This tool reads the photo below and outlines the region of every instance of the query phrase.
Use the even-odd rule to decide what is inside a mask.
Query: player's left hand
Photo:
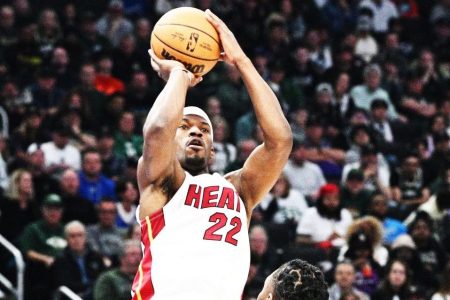
[[[207,20],[214,26],[217,31],[219,35],[222,47],[224,52],[221,55],[221,59],[229,64],[234,65],[246,59],[246,55],[238,43],[234,35],[223,21],[208,9],[205,11]]]

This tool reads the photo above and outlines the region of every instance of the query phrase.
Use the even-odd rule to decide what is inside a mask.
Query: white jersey
[[[236,300],[241,299],[242,293],[248,274],[250,262],[250,251],[247,224],[247,218],[245,206],[232,184],[219,174],[202,174],[194,177],[187,173],[185,181],[169,202],[160,210],[141,220],[142,238],[144,249],[144,256],[133,284],[133,299],[171,300],[186,299],[209,300],[213,299]]]

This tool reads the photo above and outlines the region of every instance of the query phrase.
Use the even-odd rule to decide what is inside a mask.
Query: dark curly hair
[[[294,259],[281,266],[278,271],[274,275],[274,300],[294,300],[298,299],[319,300],[328,300],[329,295],[326,282],[325,282],[323,274],[320,269],[300,259]]]

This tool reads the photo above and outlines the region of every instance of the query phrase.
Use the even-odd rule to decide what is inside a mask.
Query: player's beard
[[[189,157],[186,157],[184,163],[184,168],[188,171],[193,174],[198,174],[204,171],[205,171],[207,165],[207,161],[205,157],[201,157],[197,155]]]

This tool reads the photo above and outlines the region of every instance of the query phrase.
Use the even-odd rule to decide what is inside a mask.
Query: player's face
[[[183,117],[183,120],[181,121],[176,133],[177,153],[177,157],[184,169],[191,171],[198,172],[206,169],[208,160],[212,158],[213,156],[212,140],[211,129],[206,120],[199,116],[195,115],[188,115]]]
[[[274,273],[273,273],[267,277],[264,283],[264,286],[262,290],[259,294],[257,298],[257,300],[274,300],[274,295],[273,297],[274,290],[273,281],[273,277]]]

